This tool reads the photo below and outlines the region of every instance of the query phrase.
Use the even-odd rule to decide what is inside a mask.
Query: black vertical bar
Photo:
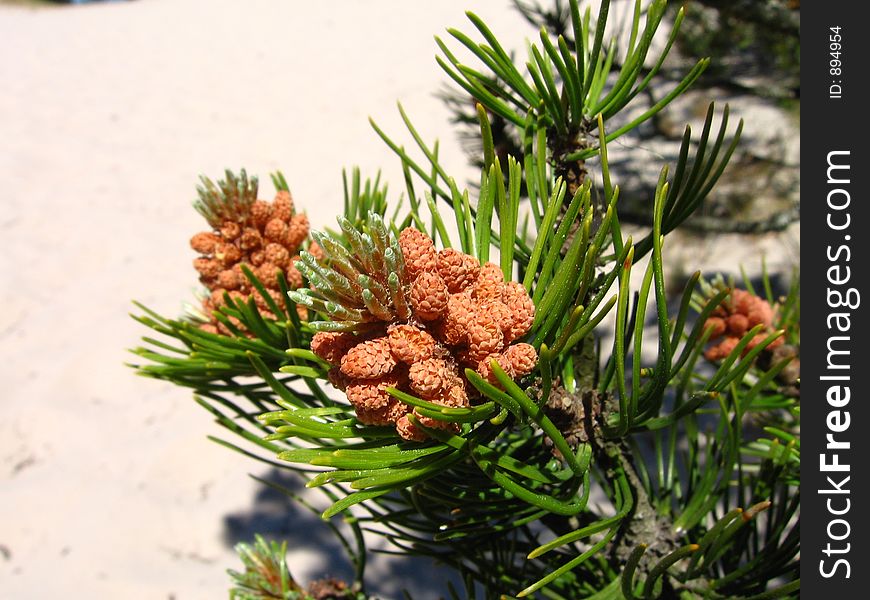
[[[802,223],[807,225],[808,234],[802,244],[802,287],[801,400],[802,443],[801,528],[801,591],[804,598],[866,598],[870,574],[868,529],[864,526],[870,476],[865,470],[868,448],[868,401],[861,374],[870,372],[870,340],[866,337],[867,319],[862,301],[867,300],[866,275],[870,234],[870,217],[866,208],[870,173],[866,139],[870,133],[866,114],[870,111],[865,84],[870,30],[863,15],[866,3],[837,0],[822,2],[803,2],[801,24],[801,84],[802,106],[801,183]]]

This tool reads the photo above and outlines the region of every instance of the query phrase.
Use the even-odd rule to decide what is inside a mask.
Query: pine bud
[[[264,252],[265,252],[265,260],[283,269],[289,265],[290,254],[286,247],[273,242],[266,245]]]
[[[409,376],[411,389],[422,397],[430,399],[435,398],[444,391],[446,391],[453,382],[454,375],[449,365],[442,359],[434,358],[412,364],[409,371]]]
[[[435,269],[437,256],[433,240],[415,228],[409,227],[401,231],[399,238],[399,245],[401,249],[408,277],[413,279],[423,272]]]
[[[512,379],[516,378],[517,374],[514,370],[511,360],[503,354],[494,353],[487,356],[480,360],[477,366],[477,371],[480,376],[490,383],[501,389],[501,384],[496,377],[491,364],[494,360],[504,372]]]
[[[193,236],[190,241],[191,247],[198,253],[206,255],[210,255],[214,253],[217,246],[221,239],[218,235],[210,232],[200,232]]]
[[[449,345],[458,345],[467,343],[468,329],[478,307],[469,294],[461,292],[449,296],[446,314],[437,327],[438,337],[445,343]]]
[[[495,300],[502,300],[504,277],[502,270],[499,266],[491,262],[488,262],[480,267],[479,274],[474,284],[473,291],[476,298],[482,300],[486,299]]]
[[[513,314],[513,323],[510,328],[510,331],[505,334],[506,341],[512,341],[525,335],[530,330],[533,323],[535,315],[535,308],[534,303],[522,284],[515,282],[508,282],[503,287],[503,302]]]
[[[538,356],[534,347],[529,344],[524,343],[512,344],[505,350],[503,354],[509,361],[517,378],[526,376],[534,370],[538,360]]]
[[[429,438],[422,429],[411,423],[406,414],[396,421],[396,429],[398,434],[404,439],[410,441],[414,441],[421,442]]]
[[[292,197],[289,191],[281,190],[277,192],[272,204],[272,217],[281,219],[282,221],[289,222],[293,215],[294,211],[294,207]]]
[[[710,340],[718,338],[725,333],[727,329],[727,325],[725,321],[722,317],[709,317],[705,324],[705,328],[712,329],[711,333],[709,337]]]
[[[412,307],[416,316],[422,320],[429,321],[437,319],[443,315],[447,309],[448,297],[447,287],[442,278],[436,273],[423,271],[414,281],[411,286],[410,297]]]
[[[225,221],[221,227],[221,235],[225,240],[232,241],[236,240],[241,234],[241,227],[238,222],[230,221]]]
[[[220,262],[214,259],[203,257],[199,257],[193,260],[194,267],[201,275],[205,279],[212,280],[217,278],[222,269],[222,266]]]
[[[749,327],[749,320],[745,315],[738,313],[732,315],[727,318],[727,327],[730,335],[741,337],[745,334]]]
[[[273,209],[271,204],[263,200],[256,200],[252,205],[250,211],[251,219],[255,226],[261,229],[263,229],[272,218]]]
[[[487,314],[477,314],[471,322],[469,326],[468,334],[469,354],[472,359],[480,360],[491,354],[499,352],[503,346],[504,337],[501,330],[495,320]]]
[[[327,362],[336,366],[340,366],[341,360],[348,351],[358,343],[358,339],[352,333],[344,332],[318,332],[313,336],[310,346],[312,352]]]
[[[223,243],[218,246],[215,253],[215,257],[221,261],[225,266],[230,266],[238,262],[242,257],[241,252],[235,245],[228,243]]]
[[[397,362],[390,352],[389,340],[385,337],[363,342],[350,349],[341,360],[341,369],[344,374],[355,379],[374,379],[379,378],[391,372],[396,367]]]
[[[433,356],[435,350],[436,342],[430,334],[414,326],[405,324],[392,326],[388,330],[388,337],[391,351],[394,357],[400,361],[411,364],[429,359]]]
[[[308,217],[304,213],[300,213],[293,216],[290,221],[285,243],[286,245],[294,250],[298,248],[309,234],[310,227]]]
[[[287,223],[278,218],[272,218],[266,225],[264,231],[264,235],[267,240],[277,243],[282,243],[285,241],[289,228]]]
[[[241,235],[239,242],[239,247],[245,251],[251,251],[260,248],[262,244],[262,237],[258,230],[251,228],[245,228]]]
[[[437,255],[437,271],[447,285],[449,292],[454,293],[462,291],[473,284],[476,280],[480,272],[480,266],[478,261],[470,256],[451,248],[440,250]]]

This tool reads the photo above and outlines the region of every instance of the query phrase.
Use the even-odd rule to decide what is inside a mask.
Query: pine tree
[[[333,527],[356,568],[355,581],[302,588],[291,579],[279,545],[240,546],[246,572],[233,574],[232,598],[356,598],[365,595],[365,528],[385,536],[398,554],[431,557],[455,570],[466,588],[450,590],[454,598],[779,598],[799,595],[799,405],[795,370],[799,333],[799,289],[776,298],[765,274],[762,291],[694,273],[671,304],[663,266],[668,236],[698,209],[724,171],[743,127],[711,104],[700,134],[686,127],[677,164],[663,164],[649,209],[650,232],[637,241],[623,235],[619,215],[619,187],[608,166],[612,142],[654,116],[694,83],[709,62],[701,59],[661,100],[629,121],[620,117],[657,74],[679,31],[684,12],[678,10],[661,55],[650,56],[651,42],[665,20],[666,1],[636,2],[628,46],[621,49],[607,39],[608,0],[602,2],[596,18],[573,1],[558,4],[571,28],[554,38],[544,27],[523,61],[511,55],[482,19],[468,12],[475,34],[449,29],[450,40],[437,39],[442,69],[475,103],[481,151],[479,182],[467,189],[451,176],[399,106],[414,152],[372,123],[375,130],[403,162],[406,201],[390,205],[381,179],[364,180],[356,169],[345,181],[344,207],[334,230],[310,231],[280,172],[272,176],[278,193],[273,202],[259,201],[256,179],[228,172],[221,183],[203,179],[197,206],[212,229],[192,238],[204,294],[203,306],[180,318],[166,318],[141,305],[138,320],[162,336],[137,349],[139,373],[192,388],[198,403],[241,440],[221,443],[249,455],[272,458],[329,499],[326,521],[343,515],[351,536]],[[515,145],[494,144],[493,124]],[[473,55],[477,65],[458,60],[456,45]],[[632,270],[643,271],[633,287]]]

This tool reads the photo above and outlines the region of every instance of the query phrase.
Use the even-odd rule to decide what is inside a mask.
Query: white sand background
[[[395,104],[400,99],[426,138],[440,137],[445,161],[459,175],[467,172],[445,108],[432,94],[445,79],[436,63],[433,35],[449,26],[469,27],[462,11],[471,3],[456,0],[428,3],[387,0],[357,2],[143,0],[131,2],[38,8],[0,5],[0,224],[5,251],[0,254],[0,559],[0,598],[173,598],[181,600],[225,597],[229,581],[223,570],[240,565],[224,538],[226,515],[247,519],[261,486],[246,473],[265,474],[264,467],[207,441],[206,435],[223,433],[183,388],[134,376],[122,363],[136,358],[126,352],[147,331],[127,316],[134,298],[167,315],[179,314],[197,284],[188,239],[205,225],[190,205],[199,173],[218,178],[226,167],[260,175],[264,197],[272,197],[267,173],[282,169],[298,202],[316,226],[331,225],[342,204],[341,168],[359,165],[368,176],[381,167],[395,201],[403,186],[399,161],[369,127],[368,115],[408,144]],[[528,33],[518,16],[502,0],[475,3],[497,31]],[[335,570],[308,545],[291,550],[290,568],[303,580]],[[408,584],[376,560],[369,575],[374,589],[390,594]],[[326,533],[326,528],[306,515],[295,542]]]
[[[228,542],[227,523],[256,522],[260,485],[246,475],[267,473],[262,466],[206,440],[206,435],[223,433],[183,388],[137,377],[124,365],[145,329],[127,316],[134,298],[166,315],[178,314],[197,286],[188,239],[204,225],[190,205],[199,173],[218,178],[227,167],[261,175],[263,198],[272,196],[267,174],[280,168],[315,226],[329,225],[341,206],[341,168],[359,165],[367,176],[382,168],[394,201],[403,187],[399,162],[369,128],[369,114],[405,144],[413,144],[399,120],[394,101],[401,100],[425,137],[441,139],[443,160],[460,178],[471,177],[443,106],[432,94],[446,78],[435,63],[433,35],[452,25],[471,31],[462,11],[470,6],[507,38],[534,35],[505,0],[420,2],[389,0],[318,2],[291,0],[141,0],[132,2],[34,8],[0,5],[0,349],[0,598],[171,598],[182,600],[226,597],[225,569],[240,566]],[[327,555],[313,551],[326,527],[295,510],[298,521],[284,523],[291,537],[290,569],[302,580],[336,571]],[[432,572],[426,564],[414,572],[377,559],[368,575],[373,589],[389,597]]]

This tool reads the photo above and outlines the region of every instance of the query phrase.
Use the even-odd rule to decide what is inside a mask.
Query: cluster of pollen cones
[[[393,425],[403,439],[421,441],[427,438],[425,432],[408,418],[413,409],[387,393],[388,388],[397,388],[444,407],[467,407],[475,390],[465,381],[464,368],[473,369],[492,384],[499,385],[492,368],[493,360],[514,380],[530,373],[537,364],[537,353],[530,344],[515,342],[529,331],[534,319],[535,307],[524,287],[517,282],[505,282],[501,269],[493,263],[480,264],[476,258],[453,249],[436,250],[433,240],[415,228],[405,228],[397,238],[387,235],[376,217],[370,233],[351,238],[351,246],[359,245],[361,256],[322,241],[322,234],[313,234],[323,247],[327,258],[315,266],[305,252],[300,267],[307,276],[329,278],[345,292],[331,294],[320,287],[306,298],[303,293],[290,294],[297,300],[314,307],[325,307],[343,327],[331,327],[336,322],[320,322],[322,329],[312,339],[311,350],[334,367],[328,374],[334,386],[345,391],[361,423],[384,426]],[[426,427],[460,430],[457,424],[414,414],[415,418]],[[357,322],[348,322],[349,315]]]
[[[762,330],[754,336],[744,350],[744,354],[758,345],[773,331],[774,310],[767,301],[745,290],[733,289],[729,297],[719,305],[707,320],[706,327],[712,329],[710,340],[720,340],[715,344],[710,346],[705,352],[705,357],[712,361],[724,359],[732,352],[746,332],[758,325],[763,325]],[[772,350],[784,343],[784,337],[780,336],[767,346],[767,350]]]
[[[200,281],[210,290],[210,296],[203,300],[203,312],[213,319],[201,327],[209,332],[229,334],[227,328],[213,316],[214,310],[224,305],[224,295],[245,300],[253,296],[264,318],[275,318],[262,296],[254,290],[242,269],[244,265],[255,275],[278,306],[285,308],[286,304],[279,285],[279,274],[283,274],[290,288],[295,289],[303,284],[302,275],[295,267],[299,250],[309,233],[309,223],[306,214],[295,212],[291,194],[287,191],[279,191],[272,202],[256,200],[210,224],[215,228],[211,231],[196,233],[189,243],[200,256],[194,260],[194,266],[200,275]],[[318,253],[319,249],[314,244],[308,248],[311,253]],[[299,315],[305,317],[304,308]]]

